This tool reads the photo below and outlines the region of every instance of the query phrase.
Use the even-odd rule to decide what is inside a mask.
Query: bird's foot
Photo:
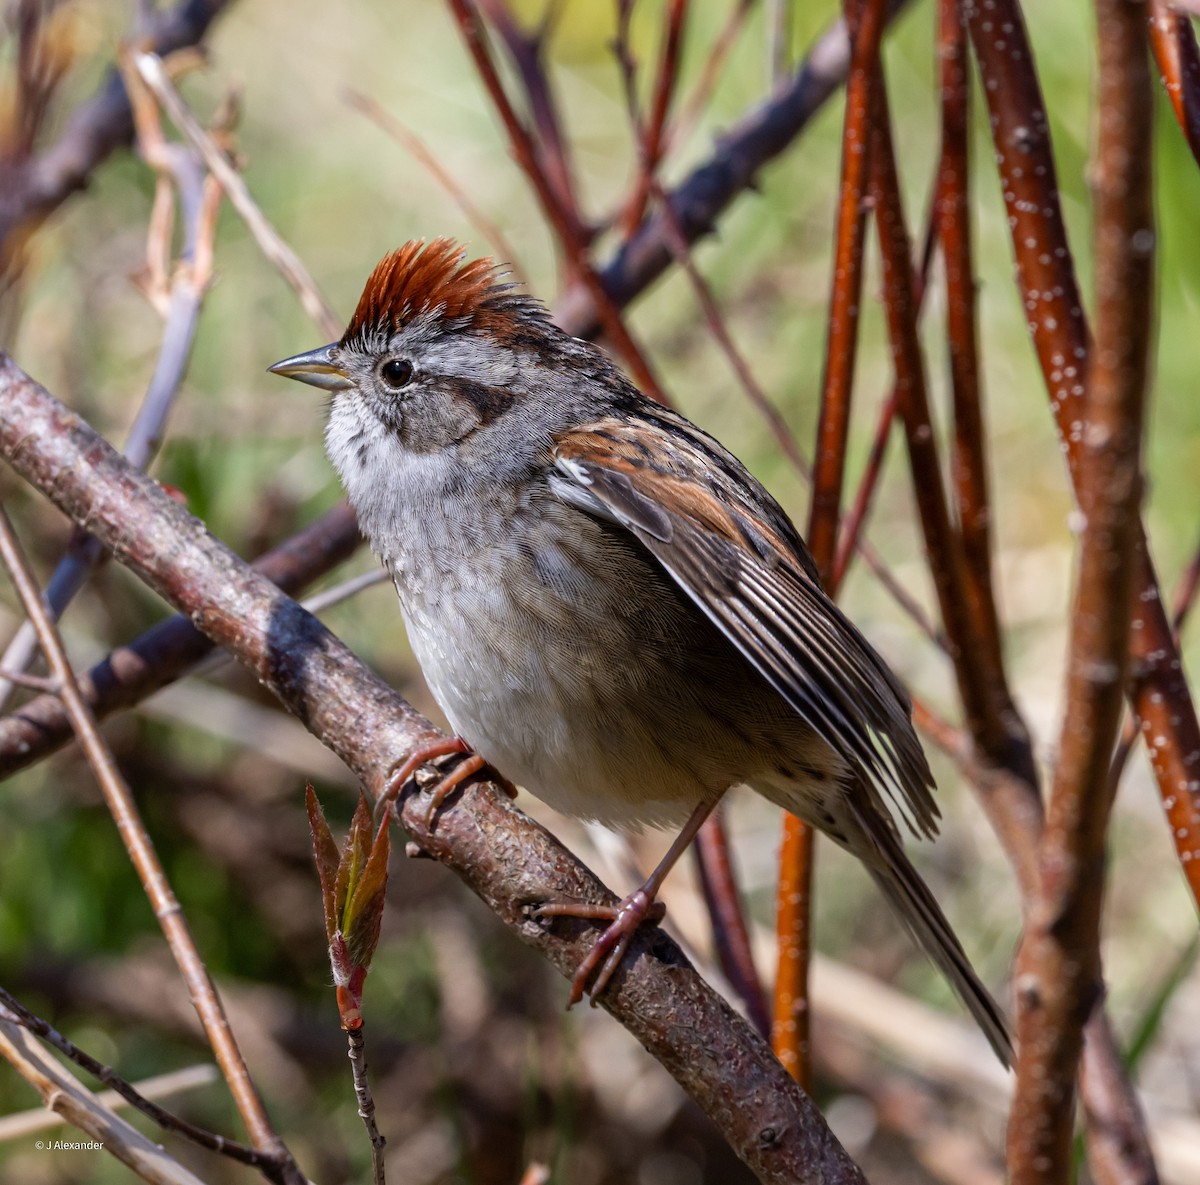
[[[636,931],[644,921],[660,921],[666,913],[665,907],[643,886],[614,906],[566,901],[545,903],[533,911],[535,917],[567,917],[608,920],[610,924],[599,937],[573,977],[568,1009],[581,1001],[591,980],[590,996],[593,1007],[623,958]]]
[[[417,746],[389,773],[388,780],[377,809],[390,810],[398,817],[396,802],[405,785],[426,765],[446,756],[466,755],[464,760],[460,761],[433,786],[423,817],[423,823],[427,829],[432,829],[437,815],[447,798],[468,779],[488,767],[484,759],[471,751],[467,743],[460,737],[436,737]],[[516,788],[494,770],[488,769],[491,777],[511,799],[516,796]]]

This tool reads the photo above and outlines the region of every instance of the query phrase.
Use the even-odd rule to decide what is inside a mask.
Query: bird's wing
[[[929,769],[911,724],[911,704],[904,690],[879,655],[822,590],[812,558],[784,511],[728,451],[683,418],[655,406],[621,418],[609,417],[555,436],[551,485],[557,496],[584,511],[618,524],[631,532],[812,730],[869,783],[892,800],[914,833],[933,835],[938,814]]]

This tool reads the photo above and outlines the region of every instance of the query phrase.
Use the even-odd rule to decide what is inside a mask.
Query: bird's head
[[[546,364],[548,355],[569,338],[554,327],[543,304],[507,281],[491,259],[465,261],[462,247],[441,237],[429,243],[416,239],[384,257],[373,271],[341,340],[280,361],[269,371],[319,387],[331,394],[331,430],[341,419],[345,431],[368,440],[384,432],[409,452],[422,453],[445,449],[462,441],[501,416],[528,385],[528,375]]]

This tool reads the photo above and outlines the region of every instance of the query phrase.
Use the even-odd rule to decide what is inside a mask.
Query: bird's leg
[[[568,1009],[581,1000],[594,973],[590,994],[593,1007],[620,963],[639,926],[647,920],[660,921],[665,914],[665,906],[656,901],[657,893],[669,873],[713,810],[719,798],[706,801],[696,808],[666,854],[642,886],[626,897],[616,906],[563,901],[545,903],[533,911],[535,917],[572,917],[586,919],[606,919],[611,922],[595,943],[573,977]]]
[[[459,754],[470,754],[438,782],[431,791],[430,798],[423,820],[427,828],[432,828],[436,814],[450,794],[467,779],[487,767],[485,760],[477,754],[472,753],[466,742],[459,736],[434,738],[415,747],[391,772],[376,809],[395,811],[395,802],[404,786],[422,766],[441,757]],[[511,799],[517,792],[513,785],[493,770],[494,779]]]

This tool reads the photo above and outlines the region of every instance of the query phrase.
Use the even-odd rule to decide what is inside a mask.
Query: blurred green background
[[[708,1182],[748,1180],[665,1076],[603,1015],[560,1013],[566,986],[503,932],[447,873],[395,856],[384,944],[366,988],[372,1070],[399,1181],[515,1182],[529,1159],[548,1162],[561,1182]],[[416,133],[506,236],[532,289],[553,305],[559,278],[554,245],[444,4],[433,1],[327,3],[248,0],[232,4],[210,33],[211,65],[180,84],[202,117],[233,87],[243,108],[236,139],[251,192],[346,317],[376,259],[409,238],[454,235],[480,255],[493,250],[431,175],[347,101],[348,87],[367,94]],[[314,1180],[362,1180],[367,1161],[333,1006],[302,800],[305,775],[316,781],[331,819],[344,828],[354,799],[329,758],[242,676],[229,668],[106,727],[213,973],[228,990],[236,1026],[283,1133]],[[81,758],[69,751],[0,787],[0,981],[131,1080],[206,1059],[147,906]],[[217,233],[216,281],[205,302],[190,368],[155,469],[230,546],[251,555],[313,518],[341,496],[321,444],[323,409],[314,396],[264,373],[269,363],[324,340],[228,206]],[[993,482],[999,595],[1015,689],[1048,769],[1057,738],[1072,571],[1069,488],[1017,293],[986,123],[976,104],[973,148],[981,337]],[[121,151],[31,240],[22,281],[4,297],[5,345],[23,367],[118,443],[152,372],[163,326],[129,277],[143,263],[154,176],[135,156]],[[744,357],[803,442],[811,442],[821,375],[842,117],[835,99],[696,250]],[[1160,93],[1156,158],[1160,274],[1146,517],[1162,582],[1170,590],[1196,547],[1200,434],[1196,332],[1200,307],[1200,174]],[[1113,1011],[1126,1036],[1145,1018],[1158,984],[1188,945],[1196,921],[1142,755],[1128,771],[1113,821],[1105,953]],[[802,524],[808,493],[742,395],[682,276],[672,274],[630,308],[629,320],[675,403],[739,454]],[[587,215],[599,219],[619,207],[637,162],[612,49],[614,5],[568,0],[545,47]],[[969,789],[938,759],[946,835],[915,854],[988,983],[1005,983],[1020,922],[1011,875]],[[1092,8],[1073,0],[1028,11],[1052,127],[1067,222],[1084,293],[1091,291],[1088,167],[1095,63]],[[820,851],[817,944],[958,1016],[944,986],[913,952],[858,871],[826,845]],[[916,2],[886,39],[885,61],[911,234],[921,237],[938,145],[933,6]],[[753,5],[706,111],[663,166],[668,185],[709,156],[717,137],[770,93],[769,4]],[[955,715],[950,669],[860,564],[843,591],[846,608],[927,703]],[[99,572],[63,622],[73,657],[86,664],[168,612],[152,593],[112,565]],[[58,6],[56,34],[75,56],[46,131],[49,140],[100,81],[131,21],[130,6],[83,0]],[[330,626],[424,711],[437,714],[408,653],[391,591],[379,586],[324,615]],[[1156,1108],[1186,1108],[1185,1065],[1196,1060],[1200,994],[1193,974],[1154,1022],[1141,1078]],[[826,1071],[821,1098],[875,1181],[942,1180],[872,1112],[864,1125],[853,1082]],[[932,607],[901,449],[894,449],[868,535],[910,594]],[[856,483],[890,374],[873,253],[867,279],[850,481]],[[729,806],[741,868],[756,918],[770,925],[777,824],[773,810],[746,797]],[[37,1154],[25,1137],[0,1146],[0,1173],[20,1182],[125,1181],[126,1170],[95,1154]],[[44,578],[68,539],[67,524],[10,478],[4,491]],[[691,5],[679,94],[688,95],[731,5]],[[946,425],[942,280],[936,266],[924,324],[931,389]],[[656,61],[664,3],[643,0],[632,25],[645,85]],[[211,1085],[178,1103],[197,1121],[237,1131],[222,1089]],[[793,5],[791,57],[797,61],[836,8]],[[706,953],[687,868],[670,919]],[[527,805],[590,860],[604,860],[584,828]],[[32,1091],[0,1068],[0,1114],[35,1105]],[[207,1180],[249,1180],[248,1173],[178,1150]],[[979,1139],[994,1149],[1003,1119],[984,1107]],[[20,621],[6,587],[0,617],[6,636]],[[7,38],[0,87],[12,88],[14,42]],[[373,566],[362,552],[333,580]],[[1184,639],[1192,670],[1200,660],[1194,629]],[[544,8],[532,0],[514,6],[528,20]],[[647,862],[662,842],[653,836],[637,849]]]

